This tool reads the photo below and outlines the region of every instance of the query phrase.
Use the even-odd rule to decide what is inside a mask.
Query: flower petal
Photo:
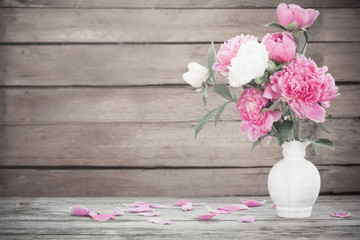
[[[124,210],[119,208],[115,210],[114,210],[112,214],[116,216],[122,216],[124,214]]]
[[[147,205],[141,205],[143,206],[139,206],[138,208],[130,208],[125,210],[125,212],[135,213],[144,212],[152,212],[155,210],[151,208]]]
[[[208,211],[212,212],[212,213],[216,212],[214,213],[223,214],[231,214],[231,212],[230,211],[222,210],[217,210],[213,209],[208,206],[207,207]]]
[[[241,200],[243,204],[244,204],[249,207],[256,207],[261,206],[266,203],[266,200],[260,202],[255,200],[249,200],[245,198],[242,198]]]
[[[194,215],[195,217],[201,220],[208,220],[219,214],[219,213],[214,212],[212,213],[201,215]]]
[[[191,203],[191,202],[185,199],[181,199],[177,200],[174,204],[174,206],[181,206],[185,205],[189,203]]]
[[[148,206],[152,208],[166,208],[163,206],[161,206],[157,204],[145,202],[143,201],[139,201],[129,204],[124,204],[125,206],[130,207],[138,207],[147,205]]]
[[[70,208],[70,212],[76,215],[80,216],[84,216],[89,215],[90,211],[89,209],[81,205],[77,205],[75,206],[74,206]]]
[[[190,203],[193,205],[191,206],[200,206],[205,204],[203,203],[193,203],[188,200],[184,199],[181,199],[177,200],[174,204],[174,206],[182,206],[187,204]]]
[[[193,210],[193,206],[191,202],[188,203],[182,206],[181,207],[183,211],[189,211]]]
[[[142,213],[138,213],[137,215],[145,216],[146,217],[151,217],[158,216],[161,214],[157,212],[144,212]]]
[[[242,223],[251,223],[255,222],[256,218],[255,216],[246,216],[242,217],[238,219],[237,218],[237,222]]]
[[[276,209],[276,204],[273,204],[272,207],[272,209]]]
[[[245,205],[239,204],[234,204],[230,205],[227,205],[218,207],[217,210],[233,211],[237,211],[246,210],[250,209]]]
[[[111,219],[115,219],[116,217],[112,214],[101,214],[97,215],[93,215],[91,216],[94,220],[99,221],[107,221]]]
[[[158,224],[165,225],[169,225],[174,223],[168,219],[157,217],[153,217],[155,218],[151,218],[147,220],[148,222]]]
[[[329,216],[340,218],[347,218],[351,216],[351,213],[339,212],[337,213],[332,214]]]

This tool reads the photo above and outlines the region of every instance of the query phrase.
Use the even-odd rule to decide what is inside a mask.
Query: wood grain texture
[[[0,123],[10,125],[29,124],[33,125],[44,124],[75,123],[118,122],[168,122],[197,121],[203,117],[208,111],[216,107],[226,100],[209,89],[209,105],[206,110],[202,105],[202,95],[193,91],[190,87],[136,87],[134,88],[44,88],[39,89],[35,88],[6,88],[0,90],[0,98],[4,104],[1,110]],[[327,111],[328,116],[335,117],[360,117],[360,104],[359,85],[344,85],[339,87],[341,95],[332,102],[332,106]],[[240,120],[236,109],[233,104],[229,104],[225,110],[221,118],[223,120]]]
[[[184,212],[177,208],[158,209],[161,215],[172,220],[174,224],[170,226],[164,226],[147,223],[148,218],[129,213],[108,222],[95,222],[86,217],[78,217],[70,214],[68,208],[75,205],[80,204],[97,210],[102,213],[112,212],[116,206],[137,201],[147,201],[169,206],[175,202],[176,198],[58,198],[1,198],[0,203],[2,210],[2,217],[0,221],[0,233],[2,239],[73,239],[99,239],[99,237],[109,239],[201,239],[205,238],[218,239],[232,239],[240,236],[252,239],[268,239],[273,240],[294,238],[309,239],[358,239],[360,235],[360,221],[358,217],[359,211],[358,207],[360,200],[359,196],[320,196],[314,206],[312,217],[303,219],[285,219],[276,217],[275,210],[271,209],[271,200],[267,197],[256,197],[260,200],[266,199],[267,203],[261,207],[251,209],[245,212],[235,212],[221,215],[210,221],[199,221],[193,218],[189,212]],[[240,203],[240,197],[222,197],[220,198],[200,198],[188,199],[194,202],[203,202],[214,208],[222,205]],[[353,217],[346,219],[336,219],[329,216],[336,209],[345,208],[347,212],[352,212]],[[246,214],[256,215],[256,222],[249,224],[239,224],[235,220]],[[204,206],[200,206],[190,213],[198,215],[207,212]],[[251,199],[255,196],[243,196]]]
[[[0,166],[20,166],[34,167],[39,166],[64,167],[69,166],[88,167],[149,167],[243,167],[273,166],[278,160],[282,159],[281,148],[277,146],[276,140],[269,146],[259,146],[254,152],[250,152],[252,143],[238,130],[240,122],[220,122],[216,128],[211,123],[199,134],[198,139],[194,138],[194,122],[185,123],[162,123],[144,124],[130,123],[51,125],[27,126],[4,126],[0,128]],[[308,147],[308,153],[307,158],[317,165],[346,164],[360,165],[360,149],[356,147],[360,145],[359,133],[360,123],[359,119],[329,119],[324,123],[332,135],[327,134],[309,122],[303,125],[303,136],[315,138],[330,138],[335,142],[336,148],[334,152],[328,149],[323,149],[323,154],[319,156],[315,155],[311,147]]]
[[[236,8],[276,8],[281,1],[273,0],[210,0],[176,0],[171,1],[167,0],[120,0],[122,1],[114,0],[57,0],[48,1],[46,0],[1,0],[0,5],[2,7],[24,7],[29,8],[33,7],[70,8],[161,8]],[[360,7],[359,2],[355,0],[324,0],[320,1],[310,0],[290,0],[285,2],[288,4],[293,3],[305,7],[324,7],[331,8],[354,7]]]
[[[267,179],[270,168],[232,168],[210,169],[128,169],[104,170],[100,169],[88,170],[74,169],[58,170],[0,169],[0,197],[13,197],[17,196],[28,197],[65,197],[126,196],[158,196],[191,197],[249,195],[268,195]],[[359,166],[348,167],[344,166],[318,166],[322,182],[321,193],[331,193],[360,192],[360,185],[353,184],[360,181]]]
[[[7,86],[60,86],[83,85],[101,86],[128,85],[185,84],[181,76],[187,70],[186,65],[192,61],[207,65],[206,54],[209,44],[196,44],[194,45],[78,45],[48,46],[44,45],[34,46],[0,46],[0,50],[3,54],[0,58],[0,84]],[[309,43],[307,51],[308,55],[320,66],[326,65],[337,82],[354,82],[359,81],[360,69],[360,43]],[[219,43],[215,48],[219,50]]]
[[[30,9],[10,8],[4,8],[0,10],[1,34],[0,42],[124,42],[198,42],[223,41],[231,38],[238,34],[252,34],[259,37],[270,31],[274,32],[276,29],[263,26],[264,24],[277,21],[274,9],[257,9],[255,14],[253,9],[167,9],[163,10],[149,9],[45,9],[34,8]],[[360,12],[359,8],[343,9],[322,9],[319,17],[310,30],[317,33],[310,37],[310,41],[360,41],[360,31],[357,31]]]

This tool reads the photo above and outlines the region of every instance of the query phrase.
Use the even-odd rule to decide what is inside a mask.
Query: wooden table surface
[[[234,238],[257,239],[360,239],[360,195],[347,196],[337,195],[335,196],[320,196],[316,203],[311,217],[304,219],[286,219],[277,217],[269,197],[247,197],[258,200],[268,200],[264,206],[230,214],[219,215],[208,221],[198,221],[190,214],[204,214],[208,212],[205,206],[199,206],[192,212],[181,211],[179,207],[172,206],[176,199],[172,198],[31,198],[1,198],[0,238],[4,240],[13,239],[154,239],[229,239]],[[132,213],[127,213],[107,222],[97,222],[88,217],[73,216],[69,211],[69,207],[80,204],[92,209],[96,210],[100,213],[111,213],[117,206],[125,209],[124,203],[129,203],[140,200],[163,205],[171,207],[157,210],[164,217],[173,221],[174,225],[159,225],[146,222],[148,218]],[[193,198],[188,200],[198,203],[205,203],[210,207],[215,208],[221,205],[241,203],[240,197],[224,197],[220,198]],[[246,215],[256,216],[256,223],[239,223],[235,220]],[[347,219],[334,218],[329,215],[340,211],[351,212],[352,216]]]

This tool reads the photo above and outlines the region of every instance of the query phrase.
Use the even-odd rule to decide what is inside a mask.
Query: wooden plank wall
[[[228,107],[216,128],[210,123],[195,141],[194,130],[195,123],[219,102],[220,98],[210,93],[209,108],[201,106],[201,97],[182,81],[182,75],[191,60],[206,65],[206,53],[210,40],[215,41],[218,49],[220,43],[238,34],[254,34],[260,38],[269,31],[276,31],[261,25],[276,21],[275,8],[281,1],[212,0],[208,1],[122,0],[89,0],[85,1],[71,0],[1,0],[0,5],[0,175],[0,196],[179,196],[183,197],[208,196],[268,195],[266,183],[269,170],[281,157],[281,150],[275,143],[268,147],[261,147],[254,152],[250,152],[251,144],[238,130],[239,118],[234,106]],[[327,65],[340,88],[341,96],[332,103],[325,126],[331,131],[330,137],[336,144],[336,151],[325,150],[323,156],[318,156],[309,148],[307,157],[317,165],[322,177],[321,193],[360,193],[360,143],[359,133],[360,121],[360,33],[359,28],[360,2],[355,0],[299,0],[295,2],[303,7],[319,9],[321,15],[311,29],[308,53],[320,66]],[[309,122],[304,125],[304,134],[318,138],[328,136]]]

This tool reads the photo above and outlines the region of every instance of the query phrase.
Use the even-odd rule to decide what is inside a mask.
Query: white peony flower
[[[188,67],[189,71],[183,74],[183,79],[192,86],[196,88],[200,88],[202,84],[208,77],[208,69],[205,67],[197,63],[193,62],[192,62],[188,64]]]
[[[251,40],[241,46],[236,56],[231,59],[231,65],[228,67],[229,71],[228,79],[231,86],[235,87],[239,87],[250,82],[251,80],[262,76],[267,68],[269,59],[268,54],[266,47],[263,43],[259,43],[255,40]]]

